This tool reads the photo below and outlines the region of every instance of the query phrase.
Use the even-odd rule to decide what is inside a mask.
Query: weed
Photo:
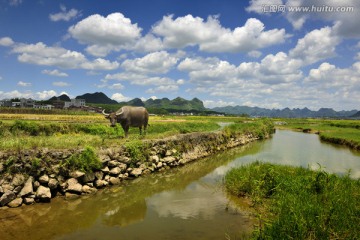
[[[260,225],[258,229],[254,232],[253,239],[356,239],[360,233],[360,189],[360,180],[354,180],[347,176],[340,177],[333,174],[329,174],[323,171],[312,171],[308,169],[276,165],[267,163],[261,163],[258,162],[231,170],[226,174],[225,181],[225,186],[230,192],[239,196],[247,195],[251,198],[258,213]]]
[[[89,172],[94,170],[99,169],[102,167],[102,163],[92,147],[87,146],[81,153],[75,154],[70,157],[63,162],[62,166],[66,168],[70,168],[72,170],[80,170],[85,172]]]

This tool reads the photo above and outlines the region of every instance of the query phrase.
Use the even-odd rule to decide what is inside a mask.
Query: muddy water
[[[317,135],[306,134],[287,131],[279,131],[269,140],[254,143],[213,156],[209,158],[200,160],[180,168],[126,182],[120,186],[105,189],[92,196],[88,196],[73,200],[65,200],[61,198],[53,199],[50,204],[39,204],[13,209],[0,209],[0,239],[112,239],[239,239],[247,235],[251,230],[255,220],[252,221],[245,202],[236,202],[224,192],[221,186],[222,179],[227,170],[236,166],[258,160],[314,168],[321,167],[328,171],[343,174],[352,169],[352,177],[360,177],[360,153],[351,151],[346,148],[320,142]]]

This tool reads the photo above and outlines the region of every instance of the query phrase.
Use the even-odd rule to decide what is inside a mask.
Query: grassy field
[[[318,133],[322,140],[338,144],[346,145],[354,149],[360,150],[360,120],[337,120],[315,119],[279,119],[274,121],[282,122],[286,122],[285,125],[278,126],[278,128],[289,129],[306,132]]]
[[[323,171],[313,171],[304,168],[284,166],[255,162],[255,163],[231,170],[226,174],[225,181],[225,185],[228,191],[237,196],[250,198],[257,215],[258,223],[256,230],[253,234],[253,239],[357,239],[360,235],[360,180],[356,180],[352,179],[347,176],[341,177],[327,173]]]
[[[18,114],[0,114],[0,137],[5,140],[0,142],[0,150],[18,150],[32,148],[50,148],[61,149],[89,146],[93,147],[106,146],[115,146],[131,140],[148,139],[161,138],[182,133],[215,131],[220,129],[219,122],[237,122],[244,128],[254,128],[253,123],[246,123],[246,119],[242,118],[228,117],[209,117],[187,116],[164,116],[166,117],[154,116],[150,117],[148,130],[146,136],[139,136],[139,128],[130,128],[129,138],[124,140],[124,132],[120,125],[114,128],[110,127],[109,120],[105,119],[103,115],[99,114],[81,115],[75,115]]]

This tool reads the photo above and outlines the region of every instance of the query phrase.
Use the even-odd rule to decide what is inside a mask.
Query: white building
[[[85,99],[71,99],[71,101],[69,102],[65,102],[64,108],[75,107],[84,107],[86,102],[85,103]]]
[[[52,105],[46,104],[48,105],[34,105],[35,110],[36,109],[39,109],[52,110],[54,106]]]

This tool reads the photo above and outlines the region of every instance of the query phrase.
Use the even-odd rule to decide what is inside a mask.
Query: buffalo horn
[[[105,112],[105,108],[102,112],[103,115],[108,116],[111,114],[106,114]]]
[[[118,116],[122,114],[123,113],[123,109],[122,108],[120,113],[116,113],[116,116]]]

